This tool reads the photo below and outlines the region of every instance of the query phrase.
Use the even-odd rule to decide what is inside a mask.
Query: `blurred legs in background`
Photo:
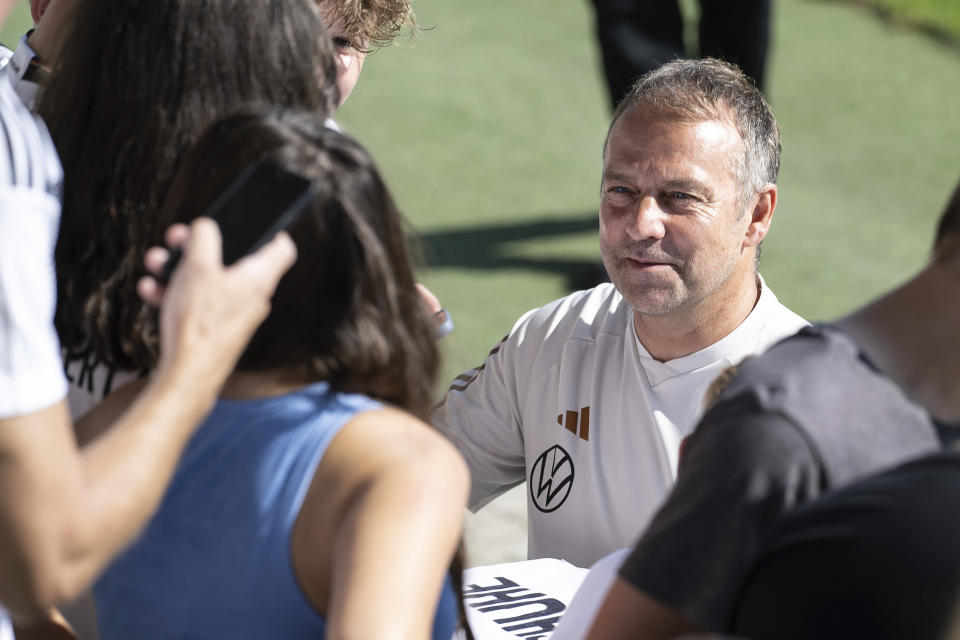
[[[680,57],[695,57],[693,52],[685,52],[683,17],[677,0],[592,0],[595,8],[596,30],[611,102],[614,107],[638,77],[672,59]],[[699,0],[700,16],[698,28],[699,56],[721,58],[736,64],[763,89],[765,67],[769,43],[771,0]]]

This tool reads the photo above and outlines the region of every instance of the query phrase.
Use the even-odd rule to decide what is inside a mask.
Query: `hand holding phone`
[[[296,219],[317,193],[319,188],[315,182],[289,171],[270,159],[264,159],[250,166],[235,179],[207,210],[203,215],[216,221],[221,231],[223,265],[229,266],[241,258],[254,252],[268,242],[280,231],[288,228]],[[173,249],[158,278],[163,283],[168,282],[182,255],[182,250]]]

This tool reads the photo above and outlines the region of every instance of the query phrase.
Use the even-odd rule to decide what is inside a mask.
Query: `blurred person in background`
[[[687,51],[684,41],[684,23],[679,0],[593,0],[597,38],[601,51],[604,71],[612,105],[614,109],[636,80],[644,74],[673,59],[692,56],[720,58],[736,65],[762,90],[765,85],[765,71],[770,38],[771,0],[699,0],[698,47],[697,51]]]
[[[339,94],[339,106],[345,102],[357,84],[366,56],[373,51],[388,46],[407,28],[417,29],[410,0],[319,0],[317,4],[336,51],[337,73],[337,86]]]
[[[362,0],[319,0],[317,4],[335,50],[337,75],[338,106],[344,103],[357,83],[365,58],[371,51],[388,46],[407,28],[417,29],[410,0]],[[34,108],[39,87],[48,81],[52,70],[51,65],[59,43],[66,33],[68,16],[76,0],[31,0],[30,5],[35,27],[21,38],[14,52],[0,45],[0,64],[6,65],[4,72],[10,79],[15,89],[30,109]]]
[[[318,6],[334,46],[336,54],[336,81],[339,97],[338,108],[345,102],[357,84],[367,55],[393,43],[405,29],[410,29],[413,34],[419,27],[415,20],[412,6],[409,0],[319,0]],[[437,298],[423,285],[417,285],[425,305],[435,315],[438,326],[446,326],[446,331],[452,330],[452,320]],[[326,122],[329,127],[341,130],[332,118]]]
[[[30,0],[31,14],[36,26],[20,38],[14,52],[0,45],[0,54],[4,75],[8,77],[15,91],[21,98],[29,109],[34,110],[39,89],[49,78],[51,71],[49,63],[54,57],[57,45],[74,0]]]

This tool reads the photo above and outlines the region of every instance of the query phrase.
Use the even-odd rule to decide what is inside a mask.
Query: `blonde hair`
[[[755,356],[747,356],[740,362],[727,367],[718,374],[709,385],[704,395],[702,408],[705,412],[714,406],[722,393],[729,385],[739,372],[745,363],[753,359]]]
[[[318,0],[317,4],[321,11],[328,8],[333,16],[341,20],[347,33],[358,42],[363,42],[367,49],[381,48],[389,45],[407,28],[413,34],[419,26],[415,21],[412,6],[409,0]]]

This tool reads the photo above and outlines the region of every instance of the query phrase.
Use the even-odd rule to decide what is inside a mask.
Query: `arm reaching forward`
[[[185,258],[166,288],[148,276],[137,287],[146,301],[160,305],[161,357],[156,371],[131,407],[97,439],[81,450],[77,446],[64,400],[37,411],[0,417],[0,549],[0,601],[15,615],[32,615],[83,592],[109,560],[129,543],[157,507],[184,446],[213,403],[222,384],[252,335],[269,311],[271,296],[280,278],[295,260],[296,249],[284,233],[256,253],[227,268],[222,267],[219,231],[210,219],[197,219],[189,229],[181,225],[172,229],[167,238],[175,245],[186,243]],[[157,273],[166,251],[152,250],[145,260],[150,272]]]

